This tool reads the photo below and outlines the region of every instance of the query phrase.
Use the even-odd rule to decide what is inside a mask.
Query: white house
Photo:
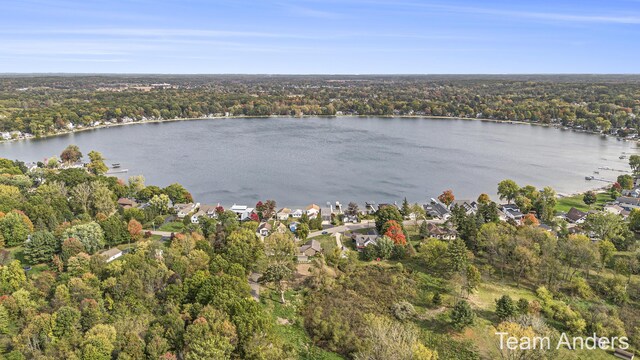
[[[263,238],[268,236],[272,229],[272,225],[270,223],[266,222],[261,222],[257,229],[257,234]]]
[[[216,214],[215,210],[217,206],[203,204],[199,207],[198,211],[191,216],[191,222],[194,224],[198,224],[201,217],[213,218],[217,215]]]
[[[248,207],[244,205],[239,205],[235,204],[229,209],[238,215],[238,219],[241,221],[250,219],[252,212],[253,214],[254,208]]]
[[[320,208],[319,206],[315,204],[311,204],[306,208],[306,212],[309,218],[312,219],[316,217],[317,217],[320,212]]]
[[[301,218],[304,212],[300,209],[297,209],[291,212],[291,217],[294,218]]]
[[[279,221],[286,221],[289,217],[291,214],[291,209],[287,208],[283,208],[278,211],[276,216]]]
[[[122,256],[123,254],[121,250],[117,248],[112,248],[110,249],[105,251],[100,254],[106,258],[106,262],[108,263]]]
[[[201,205],[198,203],[189,203],[187,204],[176,204],[175,203],[174,208],[176,211],[177,217],[182,219],[183,218],[196,209]]]

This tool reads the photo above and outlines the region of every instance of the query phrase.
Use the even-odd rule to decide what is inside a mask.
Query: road
[[[325,229],[320,231],[311,232],[307,238],[311,238],[319,236],[324,232],[328,234],[334,234],[338,232],[345,232],[345,231],[362,229],[375,228],[375,220],[364,220],[360,223],[355,223],[357,224],[350,223]],[[411,226],[415,225],[415,220],[406,220],[402,222],[404,226]],[[439,219],[435,219],[431,220],[425,220],[431,223],[440,224],[444,223],[444,221]],[[418,225],[420,225],[424,220],[418,220]]]

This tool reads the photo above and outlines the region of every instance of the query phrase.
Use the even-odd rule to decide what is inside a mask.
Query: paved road
[[[355,223],[357,224],[350,223],[330,228],[325,229],[321,231],[316,231],[309,234],[308,238],[316,237],[322,235],[323,232],[327,232],[329,234],[333,234],[339,232],[345,232],[345,231],[362,229],[375,228],[375,221],[371,220],[364,220],[360,223]],[[403,223],[404,226],[411,226],[415,225],[415,220],[405,220]],[[438,219],[434,219],[432,220],[426,220],[428,222],[437,224],[441,224],[445,221]],[[418,220],[418,224],[421,224],[424,220]]]
[[[143,230],[143,233],[148,231],[149,232],[153,235],[168,236],[170,237],[172,233],[172,232],[163,231],[155,230]]]

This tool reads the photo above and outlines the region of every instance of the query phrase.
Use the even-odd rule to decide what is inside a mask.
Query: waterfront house
[[[310,204],[312,205],[307,206],[306,210],[307,216],[311,219],[313,219],[317,217],[320,212],[320,208],[319,206],[315,204]]]
[[[215,210],[217,206],[203,204],[199,207],[198,211],[191,216],[191,222],[194,224],[198,224],[201,217],[212,218],[216,217],[216,212]]]
[[[119,198],[117,202],[119,206],[123,208],[124,209],[134,208],[138,206],[137,202],[134,200],[127,198]]]
[[[510,219],[516,222],[516,223],[520,223],[520,222],[524,216],[516,204],[504,204],[499,206],[501,211],[504,215],[505,220],[509,220]]]
[[[310,257],[314,256],[319,253],[322,252],[322,248],[320,244],[317,240],[312,239],[307,242],[299,248],[299,253],[307,256]]]
[[[353,234],[352,238],[356,245],[357,250],[359,251],[363,251],[367,246],[372,245],[376,245],[378,236],[377,235],[369,234]]]
[[[566,220],[571,223],[576,224],[582,224],[586,220],[588,213],[579,210],[573,207],[567,212],[565,216]]]
[[[276,216],[279,221],[285,221],[290,217],[291,213],[291,209],[287,208],[283,208],[279,210],[278,211],[276,215]]]
[[[449,208],[453,208],[455,206],[461,207],[465,212],[468,215],[474,214],[477,212],[478,208],[478,204],[476,201],[468,200],[454,200]]]
[[[625,215],[628,215],[628,211],[627,211],[622,207],[620,205],[614,204],[608,204],[603,207],[603,211],[617,215],[620,215],[626,217]]]
[[[274,230],[275,232],[283,234],[287,232],[288,230],[287,225],[286,227],[282,222],[278,223]]]
[[[175,204],[174,207],[177,217],[181,219],[183,218],[198,208],[201,205],[198,203],[188,203],[186,204]]]
[[[378,208],[377,204],[376,204],[373,202],[365,202],[365,209],[364,213],[367,214],[373,214],[377,212]]]
[[[106,258],[106,262],[108,263],[122,256],[123,252],[119,249],[114,247],[101,253],[100,255],[104,256]]]
[[[244,205],[239,205],[235,204],[229,209],[238,215],[238,220],[242,221],[249,220],[254,210],[255,209]]]
[[[300,209],[297,209],[291,212],[291,217],[297,219],[301,218],[304,212]]]
[[[331,223],[333,213],[333,209],[331,205],[327,206],[329,207],[323,207],[320,211],[323,223],[327,224]]]
[[[437,200],[433,198],[431,198],[429,203],[422,205],[425,211],[430,217],[446,220],[451,216],[450,210],[444,204]]]

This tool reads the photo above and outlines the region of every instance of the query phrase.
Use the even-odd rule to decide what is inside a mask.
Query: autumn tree
[[[384,225],[385,230],[384,235],[389,237],[393,241],[395,245],[406,245],[407,241],[404,233],[402,228],[399,223],[394,220],[390,220]]]
[[[77,162],[81,159],[83,155],[77,145],[68,145],[63,151],[60,156],[61,160],[66,163],[68,164],[72,164]]]
[[[442,194],[438,196],[438,200],[447,206],[451,205],[455,199],[455,197],[452,191],[453,190],[444,190]]]

